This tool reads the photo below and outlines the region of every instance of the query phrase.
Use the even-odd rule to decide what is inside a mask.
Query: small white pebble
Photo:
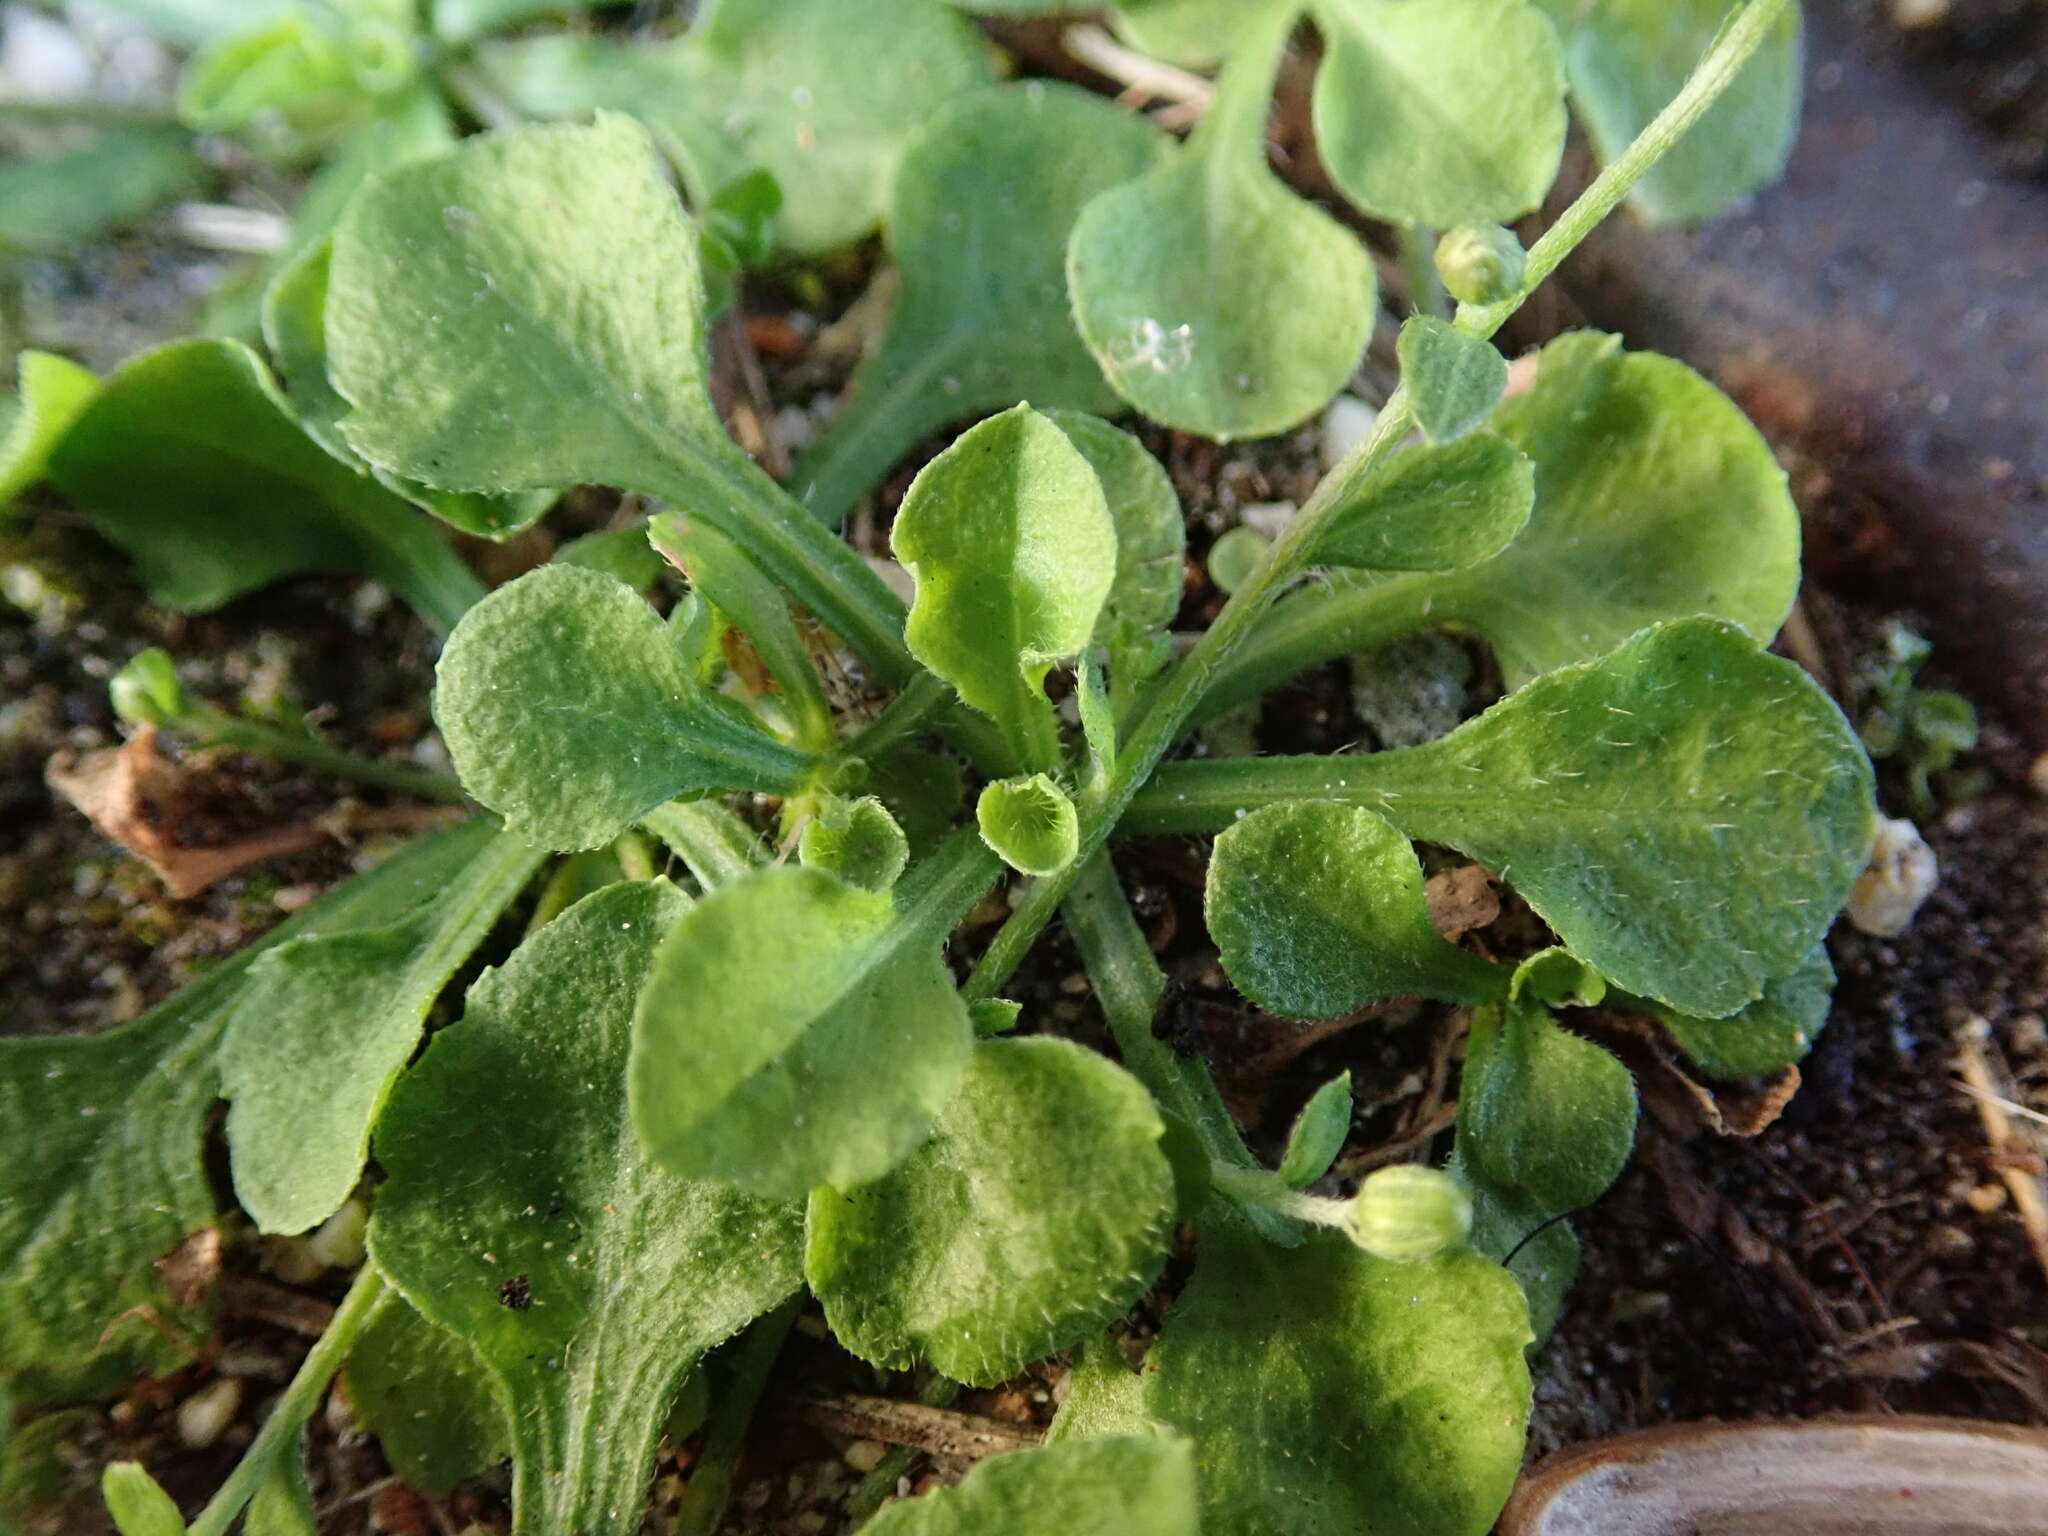
[[[1241,524],[1252,529],[1270,540],[1277,540],[1297,514],[1298,508],[1294,502],[1281,501],[1246,505],[1240,509],[1239,517]]]
[[[1912,822],[1904,820],[1881,819],[1869,864],[1851,888],[1846,915],[1861,932],[1888,939],[1902,934],[1939,881],[1938,859]]]
[[[2048,752],[2044,752],[2035,758],[2030,765],[2027,776],[2028,785],[2034,793],[2048,798]]]
[[[353,1268],[362,1263],[365,1253],[364,1236],[368,1218],[366,1208],[357,1201],[351,1200],[306,1238],[309,1255],[326,1269]]]
[[[1946,19],[1952,8],[1952,0],[1893,0],[1890,7],[1893,23],[1901,29],[1914,30],[1928,28],[1939,24]]]
[[[1319,450],[1322,464],[1326,470],[1332,468],[1371,431],[1378,418],[1378,410],[1352,395],[1339,394],[1326,409],[1321,422]]]
[[[242,1379],[231,1377],[218,1377],[185,1399],[176,1410],[175,1420],[178,1439],[190,1449],[204,1449],[216,1443],[234,1421],[239,1411],[244,1391]]]
[[[880,1441],[863,1439],[850,1443],[842,1453],[842,1459],[856,1471],[864,1475],[873,1471],[887,1455],[887,1447]]]

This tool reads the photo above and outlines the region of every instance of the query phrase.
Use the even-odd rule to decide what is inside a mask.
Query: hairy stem
[[[168,723],[205,745],[223,745],[309,767],[341,777],[426,799],[460,803],[468,799],[460,783],[451,776],[383,762],[330,746],[313,736],[237,717],[209,705],[193,704]]]

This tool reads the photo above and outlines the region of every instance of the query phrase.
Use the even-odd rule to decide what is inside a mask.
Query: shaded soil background
[[[1600,1433],[1675,1420],[1892,1408],[2048,1424],[2048,1285],[2003,1190],[1976,1105],[1953,1081],[1957,1034],[1980,1020],[2019,1100],[2048,1109],[2048,801],[2027,786],[2048,726],[2043,700],[2048,574],[2041,277],[2048,255],[2031,243],[2048,219],[2048,8],[2034,0],[1955,0],[1935,22],[1903,30],[1895,6],[1820,0],[1815,27],[1816,121],[1787,185],[1698,236],[1622,230],[1574,265],[1543,321],[1605,323],[1716,371],[1774,437],[1802,495],[1816,575],[1803,604],[1824,673],[1851,712],[1886,623],[1902,617],[1937,643],[1928,681],[1986,702],[1989,792],[1925,823],[1944,881],[1909,933],[1889,942],[1842,930],[1830,945],[1841,979],[1834,1015],[1784,1119],[1747,1142],[1648,1115],[1636,1163],[1600,1204],[1577,1220],[1586,1263],[1540,1369],[1533,1453]],[[8,1033],[90,1030],[134,1015],[343,875],[371,848],[338,844],[232,878],[191,902],[174,902],[43,788],[46,757],[114,741],[105,676],[148,643],[203,662],[187,683],[216,702],[319,709],[325,731],[352,748],[430,764],[431,635],[373,589],[320,579],[290,582],[205,619],[179,621],[144,608],[118,558],[56,511],[0,552],[0,989]],[[1317,1082],[1352,1070],[1360,1105],[1345,1159],[1354,1170],[1426,1143],[1455,1092],[1457,1023],[1442,1012],[1398,1008],[1309,1036],[1247,1012],[1216,969],[1200,928],[1201,847],[1166,841],[1131,848],[1124,870],[1177,985],[1161,1031],[1213,1061],[1237,1110],[1270,1145]],[[805,1408],[792,1389],[906,1393],[827,1347],[806,1319],[790,1344],[742,1481],[733,1530],[828,1530],[874,1439],[851,1420]],[[226,1364],[247,1372],[246,1409],[211,1448],[182,1450],[170,1426],[199,1375],[143,1390],[76,1426],[82,1455],[144,1455],[180,1493],[213,1486],[305,1342],[273,1313],[230,1313]],[[97,302],[115,321],[72,340],[97,365],[177,326],[201,264],[142,235],[46,271],[74,317]],[[1302,498],[1314,478],[1314,433],[1229,449],[1155,432],[1189,511],[1195,557],[1249,505]],[[335,1412],[318,1422],[313,1466],[333,1531],[449,1529],[502,1512],[502,1485],[486,1480],[434,1511],[386,1483],[378,1454]],[[1324,668],[1273,697],[1260,728],[1270,750],[1330,749],[1362,734],[1342,668]],[[255,825],[329,809],[345,790],[312,774],[225,758],[222,787]],[[1084,976],[1055,941],[1016,991],[1049,1027],[1101,1039]],[[843,366],[806,358],[811,322],[766,288],[749,305],[798,343],[767,370],[778,404],[803,403],[843,378]],[[961,1406],[1025,1426],[1048,1419],[1061,1386],[1057,1366]],[[1974,327],[2009,345],[1996,355],[1958,331],[1990,259],[2027,268],[1993,285],[2021,329],[1988,318]],[[103,1530],[89,1497],[60,1512],[50,1529]],[[1183,623],[1201,623],[1216,602],[1194,570]],[[492,554],[503,574],[546,555],[536,541]],[[229,1265],[257,1279],[263,1254],[245,1241]],[[669,1483],[690,1463],[689,1444],[668,1448]],[[1967,220],[1988,203],[2004,245]],[[1885,770],[1885,808],[1903,813],[1902,785]],[[314,1280],[291,1287],[317,1305],[334,1287]],[[942,1457],[911,1474],[919,1482],[962,1464]],[[1897,240],[1863,243],[1889,216]],[[1862,266],[1833,267],[1845,240]]]

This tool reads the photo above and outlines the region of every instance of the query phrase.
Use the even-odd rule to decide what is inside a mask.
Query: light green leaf
[[[1396,345],[1402,374],[1416,421],[1431,442],[1453,442],[1478,428],[1494,410],[1507,386],[1507,363],[1489,341],[1468,335],[1434,316],[1413,317],[1403,325]]]
[[[1088,1441],[1128,1435],[1170,1435],[1170,1431],[1147,1417],[1143,1404],[1143,1376],[1125,1360],[1121,1342],[1114,1334],[1098,1333],[1075,1349],[1069,1371],[1066,1394],[1045,1434],[1045,1445],[1052,1446],[1068,1441]]]
[[[736,880],[771,860],[759,834],[728,808],[712,800],[665,804],[642,818],[642,825],[669,846],[705,892]]]
[[[177,102],[179,117],[197,133],[225,133],[251,129],[265,146],[292,152],[315,146],[373,108],[375,97],[402,89],[418,70],[410,36],[385,18],[300,6],[270,20],[213,41],[189,61],[178,82]]]
[[[1458,571],[1495,558],[1525,531],[1535,498],[1536,472],[1530,460],[1504,440],[1489,433],[1470,436],[1453,443],[1417,446],[1400,452],[1359,487],[1355,498],[1333,511],[1317,560],[1376,571]]]
[[[1875,824],[1871,766],[1837,707],[1795,663],[1757,651],[1751,636],[1723,621],[1698,617],[1652,627],[1599,662],[1563,669],[1529,684],[1476,719],[1427,745],[1376,754],[1165,765],[1133,802],[1125,831],[1175,831],[1222,827],[1255,807],[1312,797],[1374,808],[1410,837],[1456,848],[1508,880],[1578,957],[1619,987],[1687,1012],[1718,1018],[1739,1010],[1804,958],[1838,911],[1866,859]]]
[[[24,348],[18,359],[18,393],[0,401],[0,513],[18,494],[43,478],[50,454],[99,389],[99,380],[90,372],[60,355]]]
[[[187,1527],[176,1504],[139,1462],[117,1461],[108,1465],[102,1477],[102,1489],[108,1510],[121,1536],[184,1536]]]
[[[1458,573],[1341,578],[1278,603],[1205,698],[1205,714],[1248,701],[1307,667],[1418,630],[1448,624],[1476,630],[1492,644],[1510,689],[1559,667],[1598,658],[1646,625],[1702,613],[1733,619],[1763,643],[1773,636],[1791,608],[1799,580],[1800,519],[1769,445],[1727,397],[1692,369],[1650,353],[1623,354],[1615,337],[1575,332],[1545,348],[1534,390],[1500,407],[1492,428],[1536,462],[1536,503],[1524,533],[1493,559]]]
[[[500,496],[437,489],[367,465],[348,443],[338,424],[349,408],[329,380],[325,323],[332,238],[316,240],[283,266],[265,289],[261,309],[262,336],[305,433],[347,467],[374,477],[389,490],[467,533],[497,540],[508,539],[532,525],[556,499],[550,491],[529,491]]]
[[[810,751],[828,751],[834,741],[831,710],[810,653],[782,592],[730,539],[703,521],[661,512],[650,522],[649,539],[665,558],[682,570],[695,590],[745,636],[773,678],[798,743]]]
[[[1068,278],[1078,327],[1113,388],[1147,415],[1174,427],[1222,440],[1279,433],[1314,414],[1344,386],[1369,337],[1376,288],[1372,265],[1354,235],[1280,184],[1267,167],[1264,129],[1273,77],[1286,41],[1286,9],[1267,14],[1221,77],[1217,97],[1184,148],[1164,167],[1096,196],[1079,215],[1069,247]]]
[[[950,424],[1025,401],[1104,414],[1121,406],[1066,313],[1068,233],[1088,199],[1162,163],[1171,141],[1143,120],[1073,86],[1037,80],[973,92],[941,107],[906,149],[891,198],[886,235],[901,277],[901,292],[878,348],[857,370],[844,406],[820,441],[799,460],[789,483],[822,520],[834,523],[922,439]],[[1075,445],[1097,462],[1086,440],[1077,435]]]
[[[243,1536],[318,1536],[318,1516],[307,1475],[305,1435],[303,1431],[268,1460],[248,1503],[243,1525]]]
[[[131,18],[158,36],[181,46],[198,46],[217,36],[267,21],[289,8],[297,0],[103,0],[102,8]]]
[[[1136,437],[1079,411],[1055,410],[1046,413],[1094,469],[1101,484],[1117,537],[1116,575],[1095,626],[1094,641],[1108,648],[1119,690],[1143,681],[1165,661],[1163,634],[1177,614],[1184,590],[1186,531],[1180,502],[1167,472]]]
[[[1278,1173],[1282,1182],[1295,1189],[1306,1188],[1326,1175],[1349,1135],[1353,1109],[1351,1077],[1348,1071],[1322,1085],[1302,1109],[1291,1129]]]
[[[971,25],[938,0],[879,0],[853,7],[836,0],[714,0],[684,37],[665,45],[553,36],[484,50],[480,65],[494,89],[527,115],[579,117],[599,108],[625,111],[643,120],[681,167],[695,206],[704,207],[718,191],[754,171],[767,170],[783,191],[775,244],[794,256],[818,256],[850,244],[872,231],[881,217],[906,142],[941,102],[989,81],[987,56]]]
[[[1486,1182],[1527,1195],[1548,1217],[1588,1206],[1608,1189],[1625,1164],[1633,1144],[1637,1112],[1636,1087],[1627,1069],[1607,1050],[1562,1028],[1544,1006],[1524,998],[1502,1008],[1475,1013],[1460,1098],[1458,1147],[1461,1159]]]
[[[1078,1441],[986,1460],[957,1486],[891,1505],[865,1527],[872,1536],[1082,1536],[1193,1536],[1198,1522],[1194,1465],[1185,1442],[1176,1439],[1135,1437]]]
[[[335,233],[327,311],[330,375],[354,410],[341,426],[358,453],[385,470],[443,488],[506,492],[592,482],[642,491],[718,526],[887,682],[903,682],[915,668],[901,643],[902,606],[868,564],[796,506],[727,438],[705,390],[704,303],[694,237],[640,127],[612,113],[588,127],[533,126],[476,136],[444,155],[400,166],[364,189]]]
[[[1024,404],[973,427],[917,475],[892,525],[891,547],[918,583],[905,636],[912,654],[956,689],[965,702],[995,719],[1026,766],[1050,771],[1059,765],[1058,732],[1042,681],[1055,659],[1076,656],[1087,646],[1116,574],[1117,536],[1096,472],[1059,427]]]
[[[493,839],[428,902],[386,926],[291,940],[256,959],[221,1040],[222,1092],[231,1102],[226,1124],[237,1200],[265,1233],[307,1232],[341,1207],[361,1176],[372,1129],[393,1081],[416,1048],[427,1014],[447,983],[536,873],[545,855],[506,833]]]
[[[1274,10],[1275,0],[1124,0],[1111,11],[1116,32],[1125,42],[1142,51],[1188,68],[1207,69],[1233,54],[1246,31],[1259,21],[1261,12]]]
[[[1023,1005],[1012,1000],[997,997],[980,999],[969,1003],[968,1008],[970,1020],[976,1037],[981,1038],[1006,1034],[1014,1031],[1020,1020]]]
[[[570,849],[600,846],[661,803],[684,794],[739,787],[783,795],[801,787],[807,756],[776,741],[738,709],[697,686],[664,624],[637,592],[606,575],[572,566],[550,564],[496,590],[470,612],[451,636],[438,666],[433,711],[463,785],[482,803],[506,817],[508,832],[537,846]]]
[[[495,30],[557,15],[572,15],[619,4],[624,0],[432,0],[432,19],[436,34],[448,42],[466,42]]]
[[[872,1363],[901,1370],[922,1359],[952,1379],[990,1387],[1120,1315],[1157,1279],[1171,1236],[1175,1207],[1173,1175],[1159,1142],[1164,1128],[1150,1097],[1134,1078],[1101,1056],[1063,1040],[1035,1038],[984,1042],[976,1048],[958,1094],[940,1114],[929,1140],[887,1176],[856,1191],[814,1190],[809,1203],[806,1275],[839,1342]]]
[[[290,940],[387,924],[435,894],[473,860],[494,829],[478,820],[426,840],[327,895],[246,950],[132,1023],[99,1036],[0,1040],[0,1376],[106,1386],[134,1368],[161,1373],[182,1362],[191,1351],[141,1320],[144,1307],[196,1346],[206,1327],[206,1310],[180,1308],[166,1293],[153,1265],[186,1237],[216,1222],[216,1204],[203,1153],[208,1115],[218,1094],[218,1039],[259,955]]]
[[[371,1257],[419,1312],[469,1341],[498,1385],[513,1443],[515,1530],[621,1536],[640,1531],[657,1438],[678,1386],[700,1356],[800,1285],[796,1213],[714,1184],[679,1180],[646,1160],[626,1118],[625,1085],[633,1002],[648,976],[656,943],[685,905],[662,881],[610,886],[557,918],[469,991],[464,1020],[436,1036],[423,1059],[398,1082],[377,1132],[377,1155],[388,1172],[370,1228]]]
[[[1727,20],[1728,7],[1719,0],[1605,0],[1591,7],[1572,0],[1542,0],[1563,32],[1573,101],[1601,158],[1613,160],[1676,94]],[[1645,215],[1655,221],[1703,221],[1781,175],[1798,132],[1801,101],[1801,12],[1790,6],[1771,36],[1699,122],[1636,185],[1630,198]]]
[[[821,870],[851,885],[875,892],[887,891],[896,882],[909,860],[910,847],[903,830],[878,798],[865,797],[850,801],[830,799],[805,826],[799,838],[798,854],[804,867]]]
[[[1650,1001],[1640,1005],[1662,1023],[1684,1053],[1705,1072],[1717,1078],[1738,1079],[1770,1075],[1803,1059],[1829,1018],[1835,974],[1824,945],[1817,944],[1794,970],[1767,983],[1762,996],[1735,1014],[1722,1018],[1692,1017]]]
[[[1203,1227],[1195,1274],[1147,1361],[1145,1409],[1189,1437],[1195,1447],[1205,1529],[1237,1536],[1479,1536],[1490,1528],[1518,1473],[1532,1393],[1522,1350],[1531,1333],[1519,1287],[1496,1265],[1464,1249],[1410,1264],[1375,1259],[1336,1234],[1319,1233],[1298,1249],[1277,1249],[1232,1223],[1213,1221]]]
[[[994,859],[965,833],[906,875],[892,897],[859,889],[812,869],[765,870],[715,891],[679,921],[662,945],[636,1018],[631,1084],[633,1121],[653,1158],[686,1176],[729,1180],[757,1193],[795,1198],[822,1184],[848,1189],[887,1173],[919,1144],[959,1085],[973,1040],[967,1012],[941,956],[941,942],[991,882]]]
[[[1558,172],[1566,133],[1564,68],[1557,36],[1539,5],[1524,0],[1317,0],[1313,6],[1327,49],[1314,89],[1313,113],[1319,151],[1337,185],[1359,208],[1389,220],[1445,226],[1510,220],[1537,208]]]
[[[1037,774],[992,782],[983,789],[976,806],[977,825],[984,842],[1011,867],[1028,875],[1050,875],[1064,868],[1075,858],[1079,843],[1078,814],[1064,791],[1047,775]]]
[[[72,251],[114,229],[134,223],[161,204],[199,192],[207,176],[185,132],[158,127],[126,126],[107,129],[79,147],[38,158],[12,158],[0,165],[0,249],[58,254]]]
[[[1502,997],[1507,976],[1489,962],[1447,943],[1430,925],[1421,869],[1409,842],[1383,818],[1357,805],[1305,801],[1262,808],[1232,825],[1216,841],[1205,893],[1205,917],[1227,973],[1239,990],[1261,1007],[1285,1017],[1307,1020],[1337,1017],[1394,995],[1417,994],[1471,1005]]]
[[[111,375],[50,455],[49,479],[88,512],[95,527],[135,559],[152,601],[181,612],[207,611],[282,576],[315,570],[363,572],[389,585],[431,622],[449,628],[483,589],[413,509],[372,481],[339,464],[302,431],[259,357],[236,342],[196,340],[172,343],[135,357]]]
[[[377,1437],[388,1462],[407,1486],[432,1497],[440,1496],[510,1455],[510,1437],[492,1379],[472,1348],[461,1336],[428,1320],[401,1297],[395,1297],[377,1312],[352,1347],[342,1374],[356,1418]]]

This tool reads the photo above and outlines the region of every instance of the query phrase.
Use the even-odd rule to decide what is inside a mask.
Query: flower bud
[[[163,725],[172,722],[185,712],[186,701],[171,658],[163,649],[151,648],[139,653],[109,680],[109,698],[116,715],[126,723]]]
[[[1469,1195],[1458,1181],[1443,1171],[1410,1164],[1382,1168],[1367,1177],[1350,1204],[1348,1233],[1356,1244],[1378,1258],[1401,1262],[1426,1260],[1467,1240],[1474,1213]]]
[[[1525,268],[1525,253],[1514,232],[1495,224],[1454,228],[1440,240],[1435,257],[1437,269],[1447,291],[1459,301],[1475,304],[1492,304],[1510,297],[1521,284]]]

